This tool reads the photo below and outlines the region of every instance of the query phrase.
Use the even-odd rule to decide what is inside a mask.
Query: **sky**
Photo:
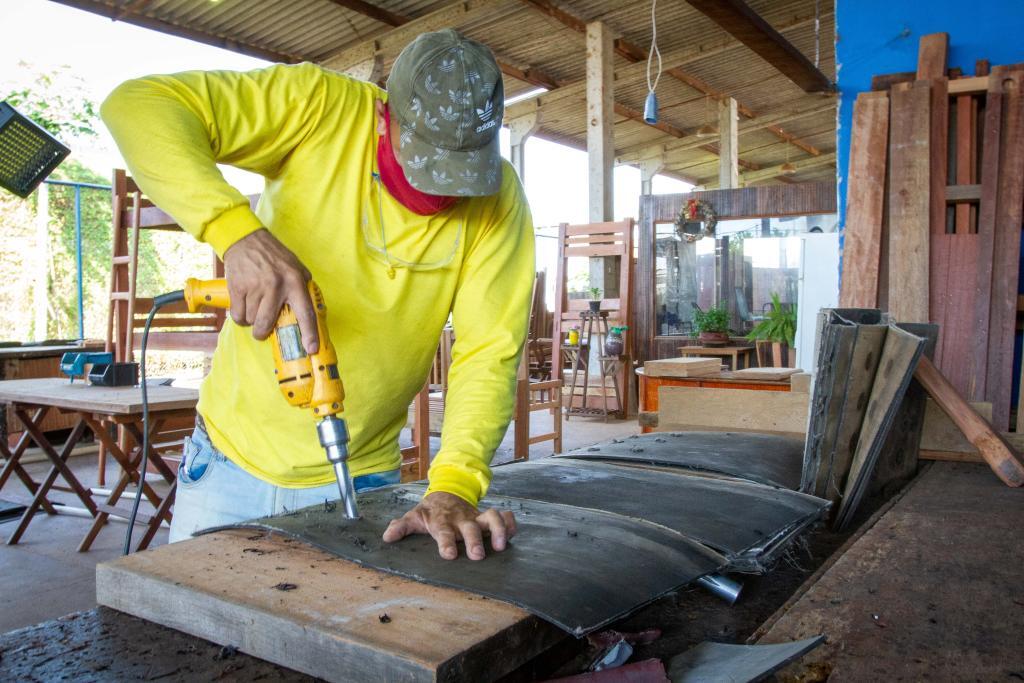
[[[0,0],[0,24],[5,38],[0,42],[0,88],[27,76],[22,61],[41,71],[68,65],[81,78],[97,104],[121,81],[145,75],[199,69],[249,70],[267,65],[267,61],[108,19],[46,0]],[[563,223],[588,223],[587,158],[584,152],[532,137],[526,143],[525,189],[536,226],[543,228]],[[100,138],[94,144],[70,141],[73,157],[102,174],[109,175],[109,168],[125,167],[113,141],[101,125]],[[641,175],[636,167],[617,167],[614,176],[614,218],[637,217]],[[246,195],[262,190],[262,178],[239,170],[222,167],[225,177]],[[554,272],[557,259],[556,239],[538,239],[538,268]],[[653,181],[654,193],[684,192],[691,186],[674,179],[658,176]],[[508,130],[502,129],[503,153],[508,154]],[[554,231],[541,229],[538,234],[551,235]]]

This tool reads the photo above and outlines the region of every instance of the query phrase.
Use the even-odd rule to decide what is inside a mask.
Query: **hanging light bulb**
[[[699,138],[706,138],[718,136],[717,128],[711,125],[710,120],[709,106],[710,100],[710,96],[706,94],[705,101],[705,123],[697,130],[696,135]]]
[[[652,39],[647,61],[646,78],[648,90],[643,113],[643,118],[646,123],[652,125],[658,123],[658,101],[655,92],[662,70],[662,63],[660,51],[657,44],[656,7],[657,0],[652,0],[651,13]],[[657,73],[652,83],[651,74],[653,59],[657,55]]]

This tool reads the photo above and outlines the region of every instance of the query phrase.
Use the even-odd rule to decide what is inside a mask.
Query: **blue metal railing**
[[[84,302],[82,225],[81,214],[81,192],[82,188],[109,191],[113,188],[108,185],[103,185],[70,181],[54,180],[46,180],[45,183],[49,185],[72,187],[74,192],[75,235],[76,251],[78,324],[79,330],[78,338],[82,341],[85,337]]]

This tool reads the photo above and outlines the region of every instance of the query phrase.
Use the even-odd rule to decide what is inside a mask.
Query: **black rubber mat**
[[[317,505],[294,513],[247,522],[236,527],[275,530],[357,563],[424,582],[461,589],[514,604],[579,637],[600,628],[667,593],[726,566],[727,558],[671,529],[639,519],[566,505],[489,495],[483,505],[514,510],[520,531],[503,553],[491,552],[485,561],[472,561],[462,556],[453,562],[440,559],[433,538],[415,535],[395,544],[384,544],[381,537],[389,521],[403,514],[419,501],[426,487],[418,484],[385,488],[360,494],[361,520],[347,520],[336,510]]]
[[[728,558],[730,571],[763,572],[768,568],[789,539],[820,518],[830,506],[827,501],[785,489],[747,482],[706,477],[679,471],[653,470],[623,465],[565,458],[530,461],[494,468],[490,492],[497,495],[559,503],[604,511],[652,522],[668,527],[717,550]]]
[[[796,490],[800,487],[804,445],[803,439],[770,434],[739,432],[694,432],[669,432],[638,435],[585,447],[554,457],[643,463],[716,473],[774,486]]]

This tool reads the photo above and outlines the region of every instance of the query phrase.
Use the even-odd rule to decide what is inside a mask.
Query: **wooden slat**
[[[976,201],[980,201],[981,195],[981,185],[976,183],[976,160],[972,154],[973,147],[972,142],[975,132],[972,113],[972,97],[968,95],[961,95],[956,98],[956,110],[955,136],[956,144],[954,149],[955,167],[955,181],[960,188],[977,187],[977,194]],[[970,231],[970,218],[971,208],[966,205],[959,205],[955,209],[954,232],[962,234]],[[947,191],[947,202],[955,194],[951,191],[954,186],[948,186]]]
[[[564,252],[566,257],[581,256],[620,256],[624,248],[620,245],[593,245],[591,246],[579,246],[567,247]]]
[[[930,88],[927,82],[897,85],[891,93],[890,172],[888,200],[889,240],[889,310],[898,322],[928,322],[930,185],[929,174]]]
[[[569,236],[584,235],[611,234],[620,236],[624,234],[623,226],[623,222],[607,222],[601,223],[575,225],[566,225],[565,234]]]
[[[1000,173],[1000,148],[1003,100],[1001,84],[993,79],[985,101],[985,114],[982,147],[981,175],[982,197],[979,205],[974,299],[972,309],[972,327],[977,333],[984,334],[990,329],[990,309],[992,297],[992,268],[994,253]],[[988,400],[987,373],[989,348],[987,343],[972,344],[970,351],[966,399],[973,401]]]
[[[945,189],[945,200],[947,204],[957,204],[980,201],[982,189],[980,184],[969,184],[967,185],[947,185]]]
[[[917,80],[929,80],[945,78],[949,38],[948,33],[933,33],[921,37],[919,43],[918,65],[916,74]]]
[[[975,94],[985,93],[989,87],[989,76],[974,76],[950,80],[948,91],[950,95]]]
[[[873,308],[877,306],[883,207],[885,195],[885,184],[878,179],[885,177],[889,115],[889,100],[887,92],[860,93],[854,106],[848,180],[847,217],[844,231],[843,264],[840,297],[840,306],[855,308]]]
[[[1006,67],[994,67],[992,73],[992,79],[1003,84],[1003,100],[1002,140],[1000,146],[998,206],[996,212],[990,322],[988,330],[987,399],[993,403],[993,424],[999,431],[1006,431],[1009,427],[1013,373],[1014,347],[1021,233],[1021,226],[1024,219],[1024,69],[1010,69]]]

